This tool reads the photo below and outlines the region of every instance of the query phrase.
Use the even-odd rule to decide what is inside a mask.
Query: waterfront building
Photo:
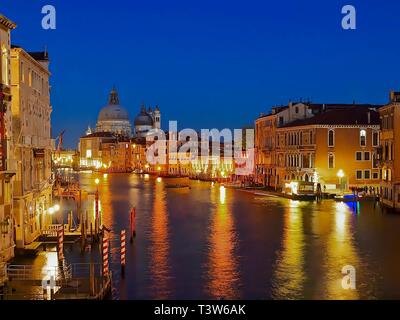
[[[276,151],[277,138],[276,133],[277,128],[281,127],[287,124],[297,120],[310,118],[321,111],[321,106],[313,104],[300,102],[289,102],[288,106],[273,107],[270,114],[264,115],[263,113],[255,122],[255,181],[257,184],[261,184],[267,187],[279,188],[282,183],[281,179],[282,175],[277,172],[278,164],[279,160]]]
[[[14,231],[14,220],[12,214],[13,205],[12,198],[13,187],[12,185],[15,172],[15,163],[12,152],[12,125],[11,98],[11,93],[10,42],[10,31],[16,27],[16,24],[4,16],[0,14],[0,240],[0,270],[3,270],[5,262],[9,261],[14,255],[15,242],[13,237]],[[3,283],[3,275],[0,271],[0,287]]]
[[[48,225],[53,222],[48,210],[52,205],[52,189],[53,185],[52,172],[52,158],[53,144],[51,138],[51,116],[52,108],[50,103],[49,68],[49,60],[47,52],[27,52],[22,48],[13,45],[11,52],[11,62],[12,120],[14,157],[17,161],[16,174],[13,193],[16,243],[18,248],[23,248],[37,239]]]
[[[390,94],[390,103],[379,109],[381,131],[380,136],[380,147],[378,148],[380,173],[380,181],[381,195],[380,200],[382,204],[388,207],[396,209],[400,209],[400,156],[397,150],[400,150],[400,143],[399,139],[400,135],[400,127],[399,123],[400,119],[400,92],[392,92]]]
[[[300,181],[320,183],[324,191],[335,193],[346,191],[352,188],[373,188],[377,191],[379,183],[379,172],[377,160],[376,148],[379,144],[379,116],[377,110],[379,106],[365,105],[331,105],[330,108],[323,108],[321,112],[310,118],[293,121],[277,129],[276,149],[277,161],[277,171],[280,178],[282,188],[294,181]]]
[[[57,150],[53,151],[53,157],[52,157],[55,169],[56,168],[67,168],[69,169],[78,168],[79,164],[79,153],[75,150]]]
[[[89,130],[86,135],[82,136],[80,139],[78,148],[80,156],[80,162],[79,164],[81,169],[100,169],[103,165],[102,156],[103,144],[112,143],[116,141],[115,135],[111,132],[97,132],[91,133]]]

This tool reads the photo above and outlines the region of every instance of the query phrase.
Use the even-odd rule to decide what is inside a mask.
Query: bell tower
[[[154,127],[156,129],[161,129],[161,113],[157,104],[154,111],[153,110]]]

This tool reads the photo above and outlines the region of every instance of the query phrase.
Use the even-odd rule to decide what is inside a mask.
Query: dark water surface
[[[111,266],[114,280],[113,299],[204,299],[214,298],[235,299],[357,299],[400,298],[399,272],[400,268],[400,215],[384,213],[374,202],[342,203],[327,200],[321,203],[295,201],[256,195],[242,191],[225,188],[205,182],[191,181],[191,190],[165,189],[164,182],[144,175],[109,175],[81,174],[81,184],[84,189],[95,191],[95,177],[100,177],[99,188],[104,224],[113,230],[111,246]],[[119,238],[120,230],[129,228],[129,210],[134,205],[137,209],[137,236],[132,244],[127,243],[127,265],[125,279],[121,279],[120,270]],[[342,268],[347,265],[354,266],[356,271],[356,290],[346,290],[342,288]],[[77,249],[67,248],[68,262],[87,261],[87,256],[82,257]]]

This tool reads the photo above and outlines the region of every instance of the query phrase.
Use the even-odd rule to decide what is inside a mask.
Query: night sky
[[[177,120],[180,128],[238,128],[251,124],[261,112],[267,112],[272,105],[286,104],[289,100],[310,99],[314,102],[327,103],[342,102],[387,103],[390,88],[400,90],[400,18],[400,1],[357,0],[343,1],[326,0],[310,1],[283,0],[277,1],[157,0],[78,1],[74,0],[0,0],[0,12],[19,25],[12,33],[12,42],[32,51],[41,50],[47,45],[51,61],[52,78],[53,136],[65,128],[65,146],[74,147],[89,124],[95,126],[98,110],[107,103],[108,94],[113,84],[118,87],[121,103],[129,110],[132,120],[139,111],[141,103],[159,105],[162,112],[163,127],[167,126],[167,120]],[[53,4],[57,10],[57,30],[48,31],[41,29],[41,7],[47,4]],[[357,10],[357,30],[342,30],[341,25],[341,7],[347,4],[353,4]]]

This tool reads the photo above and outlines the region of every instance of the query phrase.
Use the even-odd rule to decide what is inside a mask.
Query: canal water
[[[99,189],[104,224],[111,229],[111,269],[113,273],[113,299],[365,299],[400,298],[400,215],[388,213],[372,202],[344,203],[327,200],[320,203],[295,201],[287,199],[263,196],[243,191],[226,188],[206,182],[191,181],[191,189],[166,189],[164,183],[148,175],[124,174],[106,175],[80,174],[81,187],[91,192],[95,191],[95,178],[100,178]],[[121,229],[129,230],[129,211],[132,206],[136,207],[137,236],[132,244],[127,243],[127,264],[125,278],[121,277],[120,269],[119,236]],[[345,290],[342,286],[342,268],[346,266],[354,266],[356,289]],[[88,261],[87,254],[83,256],[78,248],[66,246],[67,263]],[[38,259],[46,259],[44,252]],[[88,208],[93,210],[93,204],[88,204]]]

